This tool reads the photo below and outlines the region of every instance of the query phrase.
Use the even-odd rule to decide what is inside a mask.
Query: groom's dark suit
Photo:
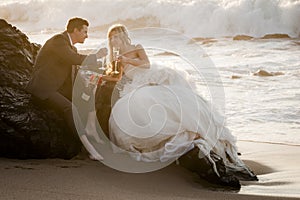
[[[58,91],[69,98],[72,90],[72,65],[81,65],[83,62],[88,63],[96,63],[96,55],[89,55],[89,56],[78,54],[76,49],[70,42],[67,32],[63,32],[62,34],[58,34],[49,39],[45,44],[40,50],[35,63],[34,68],[34,72],[32,78],[29,82],[26,89],[35,96],[43,100],[47,99],[51,94]]]
[[[72,104],[71,100],[72,96],[72,69],[74,65],[80,65],[84,62],[87,64],[96,64],[96,54],[88,55],[84,55],[78,54],[76,48],[72,45],[67,32],[64,32],[51,37],[40,50],[37,57],[34,67],[34,71],[32,77],[27,86],[26,90],[38,99],[41,104],[51,106],[63,114],[69,128],[73,134],[65,136],[75,138],[77,142],[71,146],[72,152],[80,149],[80,141],[77,132],[84,135],[84,129],[82,124],[80,119],[76,109],[72,109]],[[76,127],[74,123],[74,119],[77,123]]]

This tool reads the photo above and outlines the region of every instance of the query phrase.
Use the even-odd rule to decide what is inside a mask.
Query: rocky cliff
[[[14,158],[63,158],[67,159],[72,157],[77,154],[80,148],[80,144],[71,137],[63,120],[55,111],[50,108],[37,104],[31,96],[24,89],[33,71],[33,65],[40,45],[29,42],[28,37],[15,27],[9,24],[4,20],[0,18],[0,156]]]

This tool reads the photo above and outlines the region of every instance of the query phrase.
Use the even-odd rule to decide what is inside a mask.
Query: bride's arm
[[[150,64],[149,59],[142,45],[137,45],[135,50],[137,54],[137,58],[140,58],[138,59],[133,59],[125,56],[121,56],[120,59],[124,66],[127,64],[129,64],[137,67],[146,68],[150,68]]]

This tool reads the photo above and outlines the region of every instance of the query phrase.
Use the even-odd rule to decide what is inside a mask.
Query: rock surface
[[[256,76],[263,76],[261,77],[266,76],[275,76],[284,75],[284,73],[282,72],[269,72],[265,70],[261,69],[257,70],[253,75]]]
[[[250,40],[254,38],[252,36],[244,35],[238,35],[234,37],[233,36],[233,40]]]
[[[78,143],[75,138],[70,137],[70,133],[68,132],[63,120],[55,111],[50,108],[44,107],[36,103],[32,97],[24,89],[33,71],[33,64],[40,46],[41,45],[30,43],[26,35],[2,19],[0,19],[0,108],[0,157],[20,158],[24,159],[31,158],[63,158],[67,159],[72,157],[77,154],[81,147]]]

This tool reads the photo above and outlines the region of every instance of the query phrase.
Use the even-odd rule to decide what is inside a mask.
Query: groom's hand
[[[97,59],[101,58],[107,55],[108,53],[108,52],[107,48],[103,48],[99,49],[99,50],[96,54]]]

